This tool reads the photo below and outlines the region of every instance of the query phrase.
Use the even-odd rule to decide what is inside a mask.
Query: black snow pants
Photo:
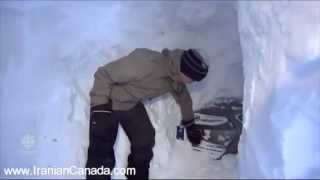
[[[143,104],[140,102],[130,110],[126,111],[113,111],[111,114],[111,100],[110,103],[91,107],[90,112],[90,121],[89,140],[88,157],[86,165],[87,168],[98,168],[102,166],[105,168],[110,168],[110,171],[115,167],[115,156],[113,147],[116,139],[119,123],[126,133],[131,143],[131,152],[128,157],[128,168],[135,168],[135,175],[125,175],[130,180],[144,180],[148,179],[149,173],[149,164],[153,156],[153,152],[152,149],[155,143],[155,131],[151,123],[145,108]],[[110,179],[110,175],[87,175],[87,179]]]

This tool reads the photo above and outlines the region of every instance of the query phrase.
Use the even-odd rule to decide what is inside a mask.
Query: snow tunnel
[[[196,48],[201,50],[209,60],[210,70],[205,80],[188,86],[195,110],[200,109],[218,97],[235,97],[243,100],[243,128],[237,155],[225,155],[219,161],[194,151],[188,141],[178,141],[175,136],[176,128],[181,118],[177,104],[169,94],[144,102],[156,132],[156,143],[153,149],[154,155],[150,165],[150,178],[154,179],[277,178],[320,178],[320,2],[314,1],[147,1],[0,1],[0,8],[0,139],[0,178],[37,178],[38,176],[31,173],[8,174],[8,169],[17,168],[32,169],[33,167],[50,168],[84,167],[88,145],[89,91],[93,82],[93,74],[98,66],[105,64],[127,54],[136,48],[147,48],[159,51],[165,48]],[[129,148],[129,142],[124,132],[120,128],[115,146],[117,167],[125,167]],[[68,175],[44,174],[40,178],[85,178],[78,174]],[[121,174],[113,178],[125,178]]]

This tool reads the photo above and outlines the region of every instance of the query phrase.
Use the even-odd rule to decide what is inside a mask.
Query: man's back
[[[173,72],[178,71],[178,63],[174,62],[176,59],[165,54],[150,50],[140,48],[142,49],[136,49],[128,55],[110,63],[98,68],[97,72],[95,74],[95,85],[91,91],[91,99],[93,104],[106,103],[101,101],[101,96],[106,96],[114,101],[113,108],[117,110],[127,110],[134,106],[139,101],[161,95],[174,89],[177,85],[170,76]],[[182,54],[182,50],[174,50],[175,56],[179,57],[179,53]],[[98,98],[98,102],[94,100]]]

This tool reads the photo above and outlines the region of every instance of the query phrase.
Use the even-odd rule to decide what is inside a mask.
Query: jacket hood
[[[180,70],[180,64],[181,60],[180,59],[184,51],[185,50],[180,49],[168,50],[170,49],[165,49],[161,52],[165,58],[166,64],[167,64],[168,74],[171,79],[175,80],[175,77],[179,74]]]

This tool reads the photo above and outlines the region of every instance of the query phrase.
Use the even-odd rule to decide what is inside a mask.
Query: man
[[[207,75],[208,69],[208,65],[204,62],[203,58],[198,51],[193,49],[185,50],[178,49],[174,50],[164,49],[161,53],[152,50],[140,48],[135,50],[128,55],[101,67],[98,68],[94,75],[94,85],[90,92],[91,103],[90,116],[90,126],[87,168],[97,168],[101,167],[113,169],[115,165],[115,160],[113,147],[116,139],[119,124],[121,124],[131,143],[131,152],[128,158],[128,168],[136,168],[136,175],[126,175],[129,180],[134,179],[143,180],[148,179],[149,173],[149,164],[153,156],[152,149],[155,143],[155,132],[142,101],[148,99],[170,92],[180,107],[183,119],[180,123],[186,127],[187,134],[189,141],[193,144],[199,144],[202,137],[202,133],[194,123],[194,119],[192,105],[192,100],[185,84],[201,80]],[[87,179],[96,178],[110,179],[110,176],[96,176],[87,175]]]

